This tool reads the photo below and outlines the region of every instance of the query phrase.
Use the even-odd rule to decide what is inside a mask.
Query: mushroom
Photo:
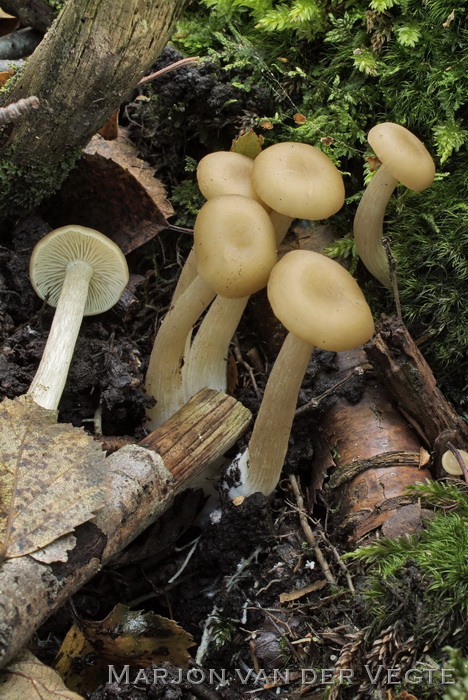
[[[329,217],[344,205],[344,187],[341,175],[328,156],[318,149],[306,144],[285,142],[270,147],[261,152],[254,160],[248,159],[250,166],[246,163],[243,177],[237,182],[247,190],[246,180],[250,171],[255,189],[262,199],[273,208],[270,215],[275,231],[277,243],[281,243],[293,219],[298,217],[315,220]],[[193,342],[188,358],[187,387],[189,397],[205,385],[222,391],[226,391],[226,372],[228,348],[249,299],[228,299],[218,296],[210,307]],[[216,153],[206,157],[199,163],[199,185],[206,197],[221,187],[216,180],[216,189],[212,190],[206,184],[212,185],[203,165],[204,161],[212,163],[215,157],[226,156],[223,163],[232,162],[226,157],[240,154],[226,153]],[[238,164],[245,161],[244,155]]]
[[[151,355],[146,380],[146,390],[157,399],[157,404],[148,411],[151,429],[155,428],[172,415],[189,398],[183,370],[187,336],[200,316],[217,294],[234,299],[245,297],[260,289],[266,284],[271,269],[277,260],[276,245],[273,226],[268,215],[259,203],[241,195],[222,195],[207,201],[200,210],[195,223],[194,234],[194,250],[199,274],[186,290],[177,299],[163,321],[157,334]],[[210,365],[211,359],[207,350],[204,361]]]
[[[204,197],[208,200],[221,195],[236,194],[244,196],[257,201],[265,208],[269,208],[260,199],[253,188],[251,180],[251,173],[254,161],[250,157],[231,151],[217,151],[204,156],[199,162],[197,168],[197,180],[199,188]],[[194,250],[192,248],[182,269],[173,297],[174,303],[197,275],[197,270]]]
[[[386,253],[381,243],[383,232],[383,220],[388,202],[396,186],[400,182],[406,187],[417,192],[424,190],[432,184],[435,174],[435,166],[432,158],[422,142],[413,134],[403,126],[389,122],[374,126],[369,132],[368,141],[382,164],[373,176],[371,181],[364,193],[357,209],[354,222],[354,236],[359,256],[366,267],[386,288],[391,286],[389,266]]]
[[[442,466],[445,472],[451,475],[458,476],[463,474],[463,470],[461,465],[455,454],[450,450],[446,450],[442,456],[441,461]],[[467,470],[468,470],[468,452],[461,449],[457,451]]]
[[[76,225],[70,225],[55,229],[36,244],[30,262],[30,278],[33,287],[38,296],[56,309],[50,332],[40,364],[28,392],[36,403],[47,409],[57,409],[65,384],[83,316],[100,314],[109,309],[118,301],[128,281],[129,274],[125,257],[117,245],[98,231]]]
[[[349,350],[367,341],[373,334],[374,326],[371,312],[361,291],[353,277],[338,263],[317,252],[298,250],[286,254],[272,270],[267,288],[268,297],[275,315],[289,331],[269,376],[248,448],[233,464],[233,468],[240,469],[240,485],[230,490],[231,496],[246,496],[258,491],[267,496],[272,493],[277,484],[286,454],[299,391],[314,346],[336,352]]]

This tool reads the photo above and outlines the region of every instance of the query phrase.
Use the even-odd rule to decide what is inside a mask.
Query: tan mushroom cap
[[[431,156],[422,142],[411,132],[401,125],[390,122],[386,122],[375,126],[368,132],[368,141],[377,156],[394,177],[405,186],[414,191],[422,191],[432,184],[435,174],[435,165]]]
[[[287,253],[272,270],[267,289],[269,301],[276,316],[290,332],[314,346],[331,351],[344,351],[360,346],[370,338],[374,331],[374,323],[370,309],[359,286],[349,272],[338,263],[323,255],[310,251],[298,250]]]
[[[344,203],[345,191],[341,174],[327,155],[313,146],[301,143],[283,142],[268,147],[257,156],[253,163],[252,180],[254,188],[262,200],[276,211],[287,216],[312,220],[325,219],[338,211]]]
[[[239,195],[224,195],[208,200],[202,207],[197,217],[194,228],[194,248],[199,275],[220,295],[230,298],[240,298],[255,293],[266,285],[271,270],[277,260],[276,242],[274,228],[269,216],[258,202]]]
[[[93,267],[93,273],[89,286],[84,315],[95,315],[108,310],[119,300],[128,281],[129,275],[126,259],[118,246],[104,235],[96,230],[76,225],[70,225],[56,229],[44,237],[35,247],[30,262],[30,278],[33,287],[38,296],[52,306],[57,306],[66,272],[67,266],[75,262],[83,262]]]
[[[443,455],[441,461],[444,471],[451,475],[457,476],[463,473],[462,469],[457,459],[451,450],[447,450]],[[459,450],[460,455],[462,458],[468,470],[468,453],[464,450]]]
[[[254,161],[249,157],[235,152],[225,151],[219,151],[207,155],[199,161],[197,168],[197,179],[200,191],[208,199],[225,194],[238,194],[260,202],[260,197],[256,194],[251,181],[251,175]]]

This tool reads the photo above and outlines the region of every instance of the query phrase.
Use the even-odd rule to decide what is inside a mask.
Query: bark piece
[[[47,565],[27,556],[5,562],[0,568],[0,667],[8,662],[26,642],[37,627],[75,592],[171,505],[176,495],[190,486],[209,466],[229,449],[247,427],[251,413],[233,398],[211,390],[203,390],[194,397],[173,417],[144,440],[144,444],[126,446],[106,459],[112,486],[108,501],[93,520],[75,529],[76,545],[69,553],[68,560]]]
[[[433,447],[440,435],[446,431],[457,434],[460,446],[468,444],[468,426],[456,412],[437,387],[435,377],[405,326],[395,318],[383,317],[379,324],[377,334],[364,347],[369,360],[375,368],[390,395],[398,407],[403,410],[419,435],[424,436],[427,445]]]
[[[362,396],[357,404],[350,404],[345,397],[339,397],[322,422],[322,430],[333,451],[335,468],[332,472],[326,489],[333,511],[334,526],[353,542],[383,527],[388,518],[393,518],[393,528],[387,530],[401,535],[406,533],[407,520],[395,518],[395,514],[401,507],[411,505],[411,500],[406,494],[407,486],[431,478],[430,471],[420,468],[420,441],[401,414],[395,409],[383,386],[377,378],[373,377],[368,379]],[[337,354],[337,363],[341,371],[348,372],[350,368],[365,362],[365,353],[361,350]]]

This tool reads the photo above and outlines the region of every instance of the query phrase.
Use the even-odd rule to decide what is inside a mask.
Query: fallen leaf
[[[107,141],[98,134],[91,139],[82,156],[57,193],[47,200],[40,210],[53,228],[65,225],[72,221],[77,224],[97,229],[114,241],[121,249],[125,255],[139,247],[170,226],[167,220],[174,212],[162,184],[154,176],[154,169],[137,157],[135,149],[125,130],[121,128],[115,140]]]
[[[78,525],[92,518],[94,513],[103,505],[106,474],[104,454],[96,442],[81,429],[56,422],[57,412],[41,408],[27,395],[12,400],[6,399],[0,404],[0,559],[17,557],[34,552],[73,530]]]
[[[256,134],[253,130],[250,130],[232,141],[232,145],[230,151],[242,154],[253,159],[261,152],[264,141],[263,137]]]
[[[29,651],[23,650],[13,661],[0,672],[0,697],[4,700],[59,700],[84,700],[83,696],[77,694],[67,689],[58,673],[49,667],[43,664]]]
[[[117,666],[130,665],[138,667],[146,667],[153,663],[168,661],[176,666],[187,667],[191,658],[186,650],[194,645],[193,638],[174,621],[151,612],[143,614],[139,611],[132,611],[126,606],[119,603],[104,620],[98,622],[83,620],[73,626],[66,635],[56,659],[54,666],[68,687],[83,693],[88,692],[108,679],[109,663]],[[81,659],[86,659],[86,663],[80,663]]]
[[[119,108],[112,113],[103,126],[99,130],[98,134],[106,140],[114,140],[118,138],[119,132],[118,118],[119,114]]]

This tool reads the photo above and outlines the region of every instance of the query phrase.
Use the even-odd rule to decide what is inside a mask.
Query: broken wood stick
[[[0,567],[0,667],[6,664],[28,640],[40,624],[118,553],[171,506],[175,496],[191,486],[213,462],[222,456],[236,441],[246,429],[250,420],[250,412],[233,398],[213,390],[204,389],[197,394],[170,419],[138,444],[125,446],[107,458],[109,474],[109,494],[104,506],[93,519],[77,528],[73,533],[32,554],[5,561]]]

